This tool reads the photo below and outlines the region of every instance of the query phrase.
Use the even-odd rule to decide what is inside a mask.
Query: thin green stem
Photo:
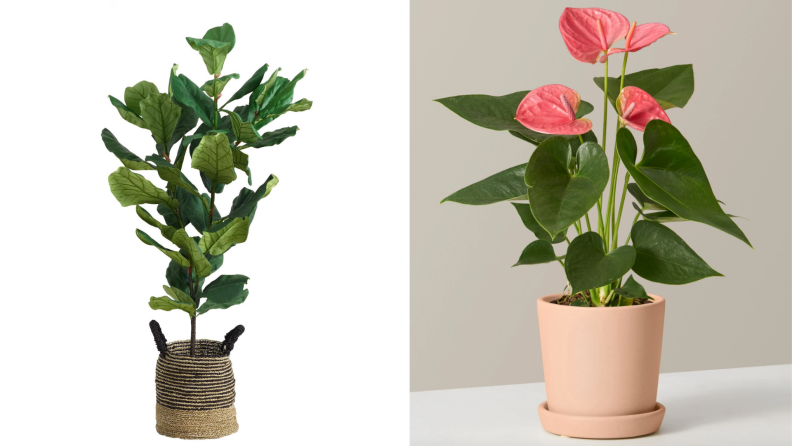
[[[215,190],[216,186],[214,181],[212,181],[211,186],[211,199],[209,213],[209,227],[211,228],[212,226],[213,216],[215,197]]]
[[[630,174],[628,171],[625,176],[625,178],[621,198],[619,207],[618,216],[616,219],[615,228],[613,236],[613,246],[616,247],[618,242],[618,234],[620,226],[620,222],[622,215],[623,208],[627,192],[628,183],[629,183]]]
[[[585,218],[587,226],[588,231],[591,232],[591,226],[589,218],[588,211],[585,215]]]
[[[214,105],[215,109],[214,116],[214,124],[213,129],[217,129],[219,124],[218,121],[219,116],[218,105],[218,97],[216,89],[216,82],[219,75],[215,74],[213,82],[213,89],[215,94],[214,97]]]
[[[581,144],[585,143],[584,142],[584,139],[583,141],[582,135],[579,134],[578,136]]]
[[[561,264],[562,268],[566,269],[565,268],[565,265],[563,261],[561,259],[557,259],[557,261]]]
[[[641,215],[639,212],[635,217],[632,224],[631,228],[633,227],[640,217]],[[625,245],[629,244],[629,243],[631,236],[631,230],[625,242]]]
[[[604,149],[606,146],[607,128],[608,106],[608,59],[606,59],[604,63],[604,99],[603,114],[604,112],[603,123],[602,146]]]
[[[624,86],[624,80],[626,68],[627,64],[628,52],[624,52],[623,65],[622,69],[622,73],[620,85],[620,93]]]

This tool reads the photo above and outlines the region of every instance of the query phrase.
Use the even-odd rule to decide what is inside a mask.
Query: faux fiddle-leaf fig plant
[[[652,23],[636,26],[620,14],[596,8],[565,9],[559,24],[562,37],[573,58],[591,64],[604,63],[605,76],[592,79],[603,92],[604,119],[599,140],[592,130],[592,122],[584,117],[595,108],[581,99],[577,91],[562,85],[547,85],[503,96],[465,95],[436,100],[467,121],[490,130],[505,131],[536,148],[525,164],[511,167],[453,193],[442,201],[481,206],[510,200],[526,228],[538,238],[525,248],[514,266],[557,262],[565,270],[568,294],[557,303],[584,307],[627,306],[652,300],[635,277],[662,284],[682,284],[720,275],[667,225],[673,222],[700,222],[733,236],[751,246],[749,240],[716,198],[700,160],[680,130],[673,126],[665,110],[685,107],[694,92],[693,65],[679,65],[627,74],[627,57],[673,32],[665,25]],[[636,214],[626,239],[618,239],[627,195],[634,197]],[[615,140],[610,161],[606,155],[608,104],[616,110]],[[621,77],[608,78],[608,56],[624,52]],[[622,164],[626,171],[621,192],[616,185]],[[642,155],[633,132],[643,133]],[[624,48],[612,48],[613,43],[624,38]]]
[[[123,100],[110,96],[110,102],[124,120],[151,134],[153,140],[149,148],[136,148],[135,152],[149,153],[142,158],[127,148],[107,129],[102,130],[102,139],[108,151],[117,157],[122,165],[109,176],[110,190],[122,206],[134,206],[138,217],[152,229],[136,230],[137,237],[145,244],[154,247],[169,259],[165,272],[164,295],[150,297],[149,306],[156,310],[181,310],[189,316],[191,327],[190,355],[194,357],[196,349],[196,323],[199,316],[211,310],[227,308],[244,302],[248,296],[247,275],[222,275],[206,284],[205,281],[222,266],[224,257],[231,248],[246,241],[260,200],[267,196],[280,180],[272,174],[254,189],[242,187],[229,209],[221,212],[214,200],[230,184],[240,177],[253,186],[249,152],[277,145],[296,135],[298,128],[294,126],[263,132],[263,128],[285,113],[308,111],[313,103],[306,99],[294,100],[294,89],[307,71],[301,71],[291,79],[280,75],[280,68],[268,73],[269,65],[265,64],[238,86],[233,94],[226,93],[242,78],[237,73],[222,75],[228,57],[236,45],[233,27],[227,23],[208,31],[200,38],[186,37],[187,44],[203,59],[209,80],[195,82],[179,71],[175,63],[159,85],[145,80],[124,89]],[[185,160],[188,166],[198,171],[203,191],[185,175]],[[233,102],[241,100],[242,104],[231,108]],[[151,180],[164,182],[160,188]]]

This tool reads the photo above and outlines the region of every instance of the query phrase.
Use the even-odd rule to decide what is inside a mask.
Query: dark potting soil
[[[590,296],[588,292],[581,292],[583,293],[578,293],[573,296],[567,294],[562,296],[561,298],[550,302],[555,304],[562,305],[571,306],[574,301],[585,299],[589,306],[591,306]],[[649,299],[633,299],[633,306],[647,304],[653,301]]]

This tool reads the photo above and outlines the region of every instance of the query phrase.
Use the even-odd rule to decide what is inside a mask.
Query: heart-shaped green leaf
[[[536,145],[555,135],[539,133],[529,129],[516,120],[516,111],[521,102],[531,90],[526,90],[502,96],[476,95],[464,95],[444,98],[435,100],[462,118],[478,126],[497,131],[508,131],[514,136]],[[576,116],[577,119],[593,111],[593,105],[581,100]],[[562,135],[567,140],[578,139],[577,135]]]
[[[668,67],[661,69],[649,69],[624,76],[624,86],[635,86],[647,92],[665,109],[685,106],[694,92],[694,79],[693,66],[688,64]],[[615,107],[615,102],[620,92],[621,77],[609,78],[608,89],[609,100]],[[600,89],[604,89],[604,82],[602,77],[597,77],[593,80]]]
[[[522,164],[505,170],[484,179],[459,190],[443,199],[441,203],[448,201],[471,205],[485,205],[508,200],[523,200],[528,198],[528,188],[525,183],[524,177],[527,164]]]
[[[605,252],[605,245],[601,237],[595,232],[587,232],[577,237],[572,241],[567,250],[565,266],[566,275],[574,293],[603,286],[616,281],[631,269],[636,259],[636,250],[631,246],[622,246],[608,253]]]
[[[547,241],[553,244],[561,243],[566,240],[566,230],[563,231],[554,238],[550,236],[547,232],[536,220],[531,211],[530,204],[526,203],[516,203],[512,202],[511,204],[515,207],[525,227],[534,233],[538,239]]]
[[[684,284],[693,282],[708,277],[723,275],[714,270],[685,243],[675,232],[659,223],[647,221],[639,221],[632,227],[631,238],[637,254],[633,270],[636,274],[650,281],[667,284]]]
[[[646,292],[643,286],[633,279],[633,275],[631,275],[620,288],[615,291],[615,294],[628,298],[633,299],[637,298],[642,299],[652,299]]]
[[[540,144],[532,155],[525,172],[525,182],[528,186],[528,194],[532,212],[537,221],[553,236],[564,230],[584,216],[597,202],[607,184],[609,173],[607,156],[599,145],[589,142],[582,144],[578,150],[576,160],[577,168],[574,172],[569,169],[572,159],[571,147],[568,141],[560,137],[554,137]]]
[[[650,198],[683,219],[701,222],[721,230],[743,241],[751,246],[746,236],[728,215],[724,213],[715,197],[702,165],[687,141],[675,127],[661,120],[652,120],[647,124],[644,134],[644,157],[638,164],[633,164],[625,157],[624,149],[635,142],[632,134],[626,127],[617,131],[617,147],[622,158],[623,163],[643,192]]]
[[[555,255],[554,250],[551,243],[545,240],[536,240],[528,245],[521,254],[517,262],[512,266],[526,265],[530,265],[553,262],[554,261],[563,259],[563,256],[559,257]]]

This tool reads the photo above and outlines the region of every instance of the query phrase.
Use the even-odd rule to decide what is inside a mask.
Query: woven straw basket
[[[160,353],[156,368],[156,428],[158,433],[165,436],[186,439],[209,439],[223,437],[237,432],[238,428],[234,404],[235,398],[235,381],[229,355],[237,339],[244,331],[244,327],[239,325],[228,333],[223,342],[208,340],[196,340],[195,356],[190,356],[190,341],[167,342],[157,322],[151,321],[150,326]]]

